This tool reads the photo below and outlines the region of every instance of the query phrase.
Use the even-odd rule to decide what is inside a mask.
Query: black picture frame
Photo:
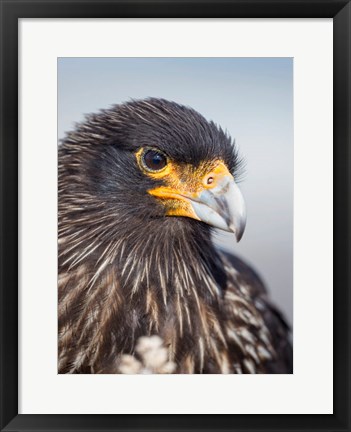
[[[1,136],[0,155],[1,173],[0,250],[1,306],[1,362],[0,431],[81,431],[86,430],[101,431],[122,430],[144,431],[148,430],[177,431],[203,430],[264,431],[274,430],[287,431],[350,431],[350,423],[350,317],[350,164],[351,94],[350,90],[351,64],[351,1],[341,0],[251,0],[147,1],[90,0],[68,1],[0,0],[1,24]],[[18,19],[23,18],[132,18],[333,18],[334,122],[334,381],[334,413],[330,415],[70,415],[18,415],[18,190]]]

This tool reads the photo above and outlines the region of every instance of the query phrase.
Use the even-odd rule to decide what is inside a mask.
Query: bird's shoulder
[[[240,258],[237,256],[222,249],[219,249],[218,251],[224,265],[227,277],[230,280],[234,279],[238,282],[243,286],[250,288],[250,293],[253,297],[267,294],[267,291],[262,279],[254,269]]]
[[[268,372],[275,373],[292,373],[292,365],[291,328],[283,314],[279,309],[271,300],[268,292],[261,278],[253,268],[238,257],[221,249],[219,252],[222,260],[227,279],[224,297],[227,307],[235,314],[236,329],[241,328],[250,329],[251,337],[255,339],[257,344],[262,344],[269,352],[273,353],[272,359],[268,359],[267,366]]]

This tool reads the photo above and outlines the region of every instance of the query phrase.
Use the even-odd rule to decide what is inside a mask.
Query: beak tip
[[[243,235],[243,230],[237,232],[235,232],[235,236],[237,241],[237,243],[239,243]]]
[[[229,227],[231,231],[235,234],[235,236],[237,243],[239,243],[243,235],[244,231],[244,227],[240,227],[239,229],[234,226],[234,224],[231,224]]]

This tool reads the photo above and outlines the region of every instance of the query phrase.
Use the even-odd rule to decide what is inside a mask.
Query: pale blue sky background
[[[59,58],[58,63],[58,138],[62,138],[65,132],[73,128],[75,122],[83,120],[83,115],[133,98],[160,97],[188,105],[197,110],[207,118],[213,120],[227,130],[235,140],[246,161],[246,169],[240,185],[247,205],[248,217],[246,230],[240,244],[235,243],[234,235],[219,233],[216,237],[226,248],[243,258],[254,267],[264,280],[273,299],[285,313],[291,324],[293,312],[293,75],[293,59],[289,58]]]

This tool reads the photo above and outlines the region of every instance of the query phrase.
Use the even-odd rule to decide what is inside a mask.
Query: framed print
[[[215,2],[15,2],[1,1],[1,296],[1,430],[274,430],[350,430],[349,283],[350,7],[350,2]]]
[[[59,185],[58,192],[59,214],[59,303],[58,332],[59,336],[58,369],[60,374],[112,374],[119,371],[143,373],[168,370],[175,374],[212,374],[271,373],[288,374],[293,372],[293,319],[292,314],[293,250],[292,246],[293,188],[293,58],[190,58],[178,57],[88,58],[62,57],[58,59]],[[113,94],[111,110],[92,115],[104,123],[109,116],[113,116],[113,147],[103,147],[114,161],[111,173],[122,173],[122,178],[111,180],[112,196],[122,195],[124,199],[116,200],[107,235],[112,236],[113,227],[120,232],[115,234],[126,247],[116,248],[103,240],[106,223],[107,214],[96,210],[96,203],[89,211],[86,194],[74,189],[74,183],[98,185],[100,175],[104,191],[92,192],[88,201],[105,200],[107,182],[105,157],[90,174],[78,166],[86,167],[85,152],[71,154],[71,147],[86,146],[90,135],[79,126],[73,131],[75,143],[65,131],[74,115],[70,107],[83,103],[77,111],[87,111],[91,101],[100,106],[110,106],[106,98]],[[99,284],[109,274],[127,295],[114,302],[104,300],[109,283],[99,285],[96,302],[102,302],[93,325],[88,325],[95,302],[89,293],[84,300],[78,293],[82,290],[96,291],[95,281],[76,285],[75,274],[83,266],[91,267],[92,276]],[[233,119],[225,128],[236,129],[246,148],[232,143],[229,135],[203,118],[204,110],[208,111],[207,118],[221,117],[230,111]],[[218,287],[219,292],[226,287],[228,304],[240,302],[235,308],[239,315],[216,308],[207,294]],[[125,348],[106,357],[105,353],[111,350],[110,336],[98,350],[93,335],[104,333],[103,328],[117,340],[112,345]],[[263,294],[263,283],[254,276],[253,268],[263,274],[276,305]],[[245,135],[252,123],[265,125],[260,137]],[[96,275],[95,251],[101,248],[101,255],[109,258]],[[142,136],[119,141],[117,135],[133,133],[145,128]],[[228,224],[222,221],[223,212],[209,199],[223,204],[225,216],[233,220]],[[223,261],[223,281],[217,273],[221,265],[213,261],[218,256]],[[234,113],[231,106],[233,98],[241,109],[240,116]],[[143,317],[144,325],[138,320],[131,325],[130,313]],[[92,132],[92,147],[98,150],[96,134]],[[250,214],[250,231],[245,229],[246,213]],[[274,328],[280,332],[274,334],[267,324],[276,319]],[[107,263],[111,261],[123,270],[115,272]],[[230,276],[234,268],[241,274],[242,280]],[[109,311],[106,327],[102,326],[104,311]],[[238,343],[244,348],[243,356],[237,357]],[[173,309],[172,331],[167,324]],[[269,176],[263,162],[270,159]],[[83,127],[95,128],[88,118]],[[268,95],[276,101],[271,105],[266,103]],[[269,359],[271,350],[276,351],[275,359]],[[229,348],[222,347],[222,334]],[[137,187],[127,185],[132,177]],[[230,189],[230,198],[226,198],[225,187]],[[83,206],[76,209],[79,195]],[[77,302],[88,307],[77,310]],[[84,95],[89,87],[90,93],[88,101]],[[264,217],[269,202],[269,217]],[[126,163],[131,171],[124,174]],[[206,102],[202,92],[207,87]],[[264,182],[258,193],[256,185]],[[168,361],[164,365],[161,359],[164,355]],[[274,129],[275,135],[263,132]],[[206,242],[212,231],[212,242]]]

